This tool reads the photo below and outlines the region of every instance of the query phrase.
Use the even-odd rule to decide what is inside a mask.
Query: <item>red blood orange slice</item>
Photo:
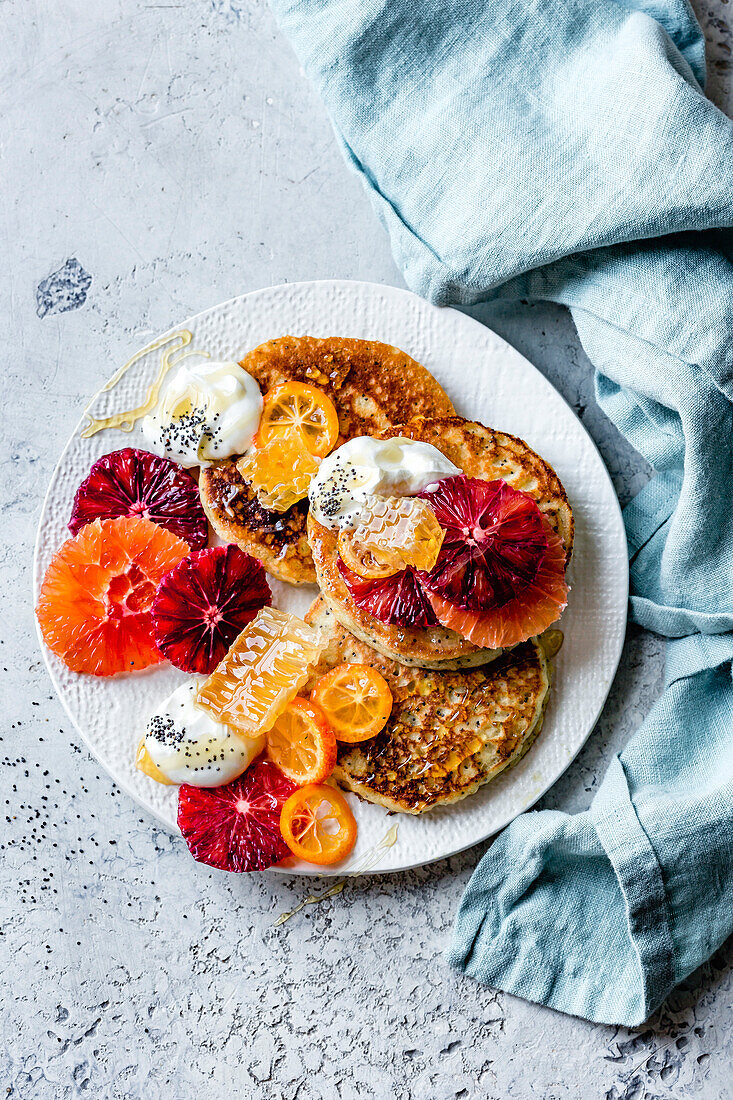
[[[52,559],[42,585],[36,612],[44,640],[72,671],[105,676],[144,668],[161,660],[153,639],[150,609],[160,579],[189,552],[187,543],[149,520],[137,516],[95,521],[85,526],[76,537],[67,541]]]
[[[260,609],[271,603],[271,593],[262,563],[232,544],[208,549],[192,553],[174,567],[162,580],[152,605],[153,631],[157,646],[172,664],[186,672],[209,674],[217,666],[246,625],[253,620]]]
[[[552,528],[546,517],[541,516],[547,543],[545,555],[531,583],[519,594],[500,607],[488,607],[481,613],[457,606],[435,592],[429,592],[431,604],[440,622],[447,627],[456,631],[477,646],[496,649],[515,645],[539,634],[557,620],[567,603],[568,587],[565,580],[565,554],[562,541]]]
[[[409,567],[391,576],[371,580],[365,579],[350,571],[339,558],[338,567],[348,590],[357,605],[379,621],[387,624],[414,627],[436,626],[438,622],[427,594],[418,581],[415,571]]]
[[[98,518],[105,519],[131,515],[139,515],[151,520],[186,541],[193,550],[205,547],[208,541],[208,526],[195,481],[188,473],[168,459],[132,447],[106,454],[96,462],[76,493],[69,525],[72,535],[76,535],[82,527]]]
[[[297,787],[272,762],[262,759],[253,765],[240,777],[228,785],[216,788],[202,788],[184,784],[179,789],[178,825],[194,859],[211,867],[237,873],[265,869],[292,854],[280,833],[280,818],[282,807]]]
[[[435,567],[428,573],[420,573],[421,583],[432,593],[456,606],[483,614],[489,609],[502,606],[522,594],[533,581],[548,548],[540,510],[532,498],[512,488],[502,480],[489,481],[458,475],[440,481],[434,489],[424,491],[419,495],[428,501],[439,523],[446,533]]]

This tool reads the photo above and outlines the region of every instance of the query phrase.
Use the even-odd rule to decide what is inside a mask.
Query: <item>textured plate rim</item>
[[[623,596],[623,608],[614,651],[605,664],[606,687],[592,720],[588,721],[586,731],[560,768],[537,789],[526,803],[502,823],[485,833],[438,855],[387,868],[380,868],[378,864],[362,872],[315,867],[311,870],[301,867],[273,866],[266,871],[292,876],[313,877],[360,877],[365,874],[396,874],[451,858],[497,835],[521,814],[529,811],[567,771],[589,739],[603,711],[616,675],[623,650],[628,619],[629,574],[628,556],[624,555],[623,577],[616,578]],[[157,335],[153,335],[149,343],[184,328],[191,329],[199,318],[236,303],[244,302],[265,292],[295,292],[314,287],[327,287],[401,296],[424,307],[438,308],[405,288],[361,280],[325,279],[267,285],[227,299],[204,309]],[[124,779],[110,771],[72,712],[58,681],[35,614],[34,621],[40,649],[53,686],[67,716],[89,752],[112,782],[169,832],[180,834],[158,811],[142,800]],[[594,451],[609,489],[618,531],[626,546],[625,528],[621,509],[609,472],[594,440],[566,399],[530,360],[487,326],[462,310],[451,307],[441,307],[441,313],[457,314],[466,322],[494,335],[529,365],[552,390],[576,423]],[[39,592],[39,572],[43,526],[48,504],[59,470],[79,430],[84,426],[86,411],[104,391],[110,379],[106,379],[87,401],[85,408],[70,434],[50,476],[39,514],[33,557],[33,607],[37,604]],[[398,821],[404,815],[393,815]]]

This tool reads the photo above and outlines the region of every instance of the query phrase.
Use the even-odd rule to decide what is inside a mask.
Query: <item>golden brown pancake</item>
[[[267,510],[260,505],[255,494],[239,472],[234,462],[226,461],[202,470],[199,481],[200,495],[209,520],[219,536],[227,542],[236,544],[243,550],[261,561],[268,572],[295,585],[315,581],[312,557],[307,537],[308,500],[300,501],[283,513]]]
[[[442,672],[407,667],[380,654],[344,629],[321,598],[316,601],[305,618],[323,630],[329,641],[311,681],[342,662],[366,663],[377,669],[386,678],[393,695],[393,708],[386,726],[376,737],[355,745],[341,744],[334,776],[340,785],[370,802],[378,803],[393,811],[416,814],[464,799],[523,757],[541,729],[551,681],[548,654],[557,650],[557,638],[547,653],[540,639],[524,643],[484,668],[466,671]]]
[[[409,424],[388,429],[381,437],[404,436],[432,444],[469,476],[490,480],[502,478],[511,486],[532,496],[564,543],[568,561],[572,550],[574,526],[572,513],[563,486],[552,468],[522,440],[459,417],[415,419]],[[382,653],[404,663],[425,668],[452,669],[483,665],[499,657],[502,650],[480,649],[455,632],[442,627],[412,628],[383,624],[357,605],[348,591],[338,568],[337,531],[323,526],[309,514],[308,534],[321,592],[338,619],[350,632]]]
[[[337,409],[340,432],[338,444],[357,435],[375,435],[415,416],[450,416],[454,410],[449,398],[427,369],[397,348],[379,342],[336,337],[326,338],[284,336],[267,342],[247,353],[240,366],[255,378],[263,393],[284,381],[295,380],[316,386],[328,394]],[[199,486],[202,503],[216,534],[260,559],[271,574],[292,583],[314,583],[316,578],[310,550],[305,535],[305,519],[309,508],[306,500],[281,514],[253,506],[254,497],[236,468],[236,457],[201,471]]]

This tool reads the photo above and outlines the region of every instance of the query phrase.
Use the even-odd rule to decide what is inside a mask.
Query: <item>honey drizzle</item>
[[[399,823],[395,823],[380,841],[362,857],[362,862],[353,870],[346,873],[345,878],[358,876],[369,871],[378,863],[380,858],[379,853],[394,846],[397,840]]]
[[[290,911],[284,912],[277,918],[272,927],[276,928],[280,926],[307,906],[318,903],[323,900],[336,895],[342,892],[346,884],[346,880],[342,879],[327,890],[319,894],[312,894],[308,896],[293,909]]]
[[[187,357],[197,354],[208,357],[208,353],[193,350],[183,351],[191,342],[194,335],[188,330],[182,330],[160,338],[138,352],[120,368],[99,392],[107,392],[114,388],[133,365],[149,354],[162,348],[174,340],[180,341],[162,353],[160,366],[157,377],[149,387],[143,404],[134,409],[98,419],[92,417],[87,408],[85,412],[89,422],[81,433],[81,438],[90,438],[102,430],[114,428],[127,432],[131,431],[138,420],[152,410],[158,400],[162,384],[170,369]],[[182,353],[174,358],[176,351]]]
[[[343,891],[348,878],[355,877],[365,873],[374,867],[379,861],[381,852],[391,847],[396,843],[398,831],[398,823],[392,826],[381,840],[363,856],[360,864],[332,886],[319,894],[310,894],[292,910],[280,914],[273,924],[274,929],[282,925],[308,905],[316,904]]]

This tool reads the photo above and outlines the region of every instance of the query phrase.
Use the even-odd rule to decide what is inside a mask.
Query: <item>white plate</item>
[[[555,467],[566,489],[576,520],[575,550],[569,574],[572,594],[561,622],[566,641],[555,662],[554,686],[543,729],[535,745],[519,764],[461,803],[417,817],[393,814],[349,796],[359,824],[358,844],[349,860],[331,873],[359,872],[369,854],[396,822],[397,842],[379,852],[378,871],[402,870],[449,856],[492,835],[533,804],[566,769],[588,737],[602,709],[619,661],[625,630],[628,589],[627,547],[621,515],[611,481],[592,440],[565,401],[530,363],[492,331],[456,310],[436,308],[409,292],[387,286],[344,281],[325,281],[272,287],[236,298],[187,320],[179,327],[193,332],[192,346],[220,359],[237,360],[262,341],[285,334],[338,335],[377,340],[396,345],[425,365],[445,388],[460,413],[523,438]],[[132,760],[148,714],[186,676],[166,664],[134,675],[104,679],[72,673],[43,646],[52,681],[71,720],[94,755],[123,789],[169,828],[176,829],[177,789],[156,784],[135,770]],[[132,434],[107,430],[87,440],[79,438],[85,420],[77,426],[54,472],[40,519],[35,558],[35,596],[51,557],[65,539],[75,490],[97,458],[124,445],[145,446],[137,428]],[[113,389],[96,394],[89,408],[97,417],[138,405],[160,364],[160,352],[151,352],[130,369]],[[317,591],[273,582],[275,605],[302,614]],[[320,869],[294,862],[285,873],[321,874]]]

